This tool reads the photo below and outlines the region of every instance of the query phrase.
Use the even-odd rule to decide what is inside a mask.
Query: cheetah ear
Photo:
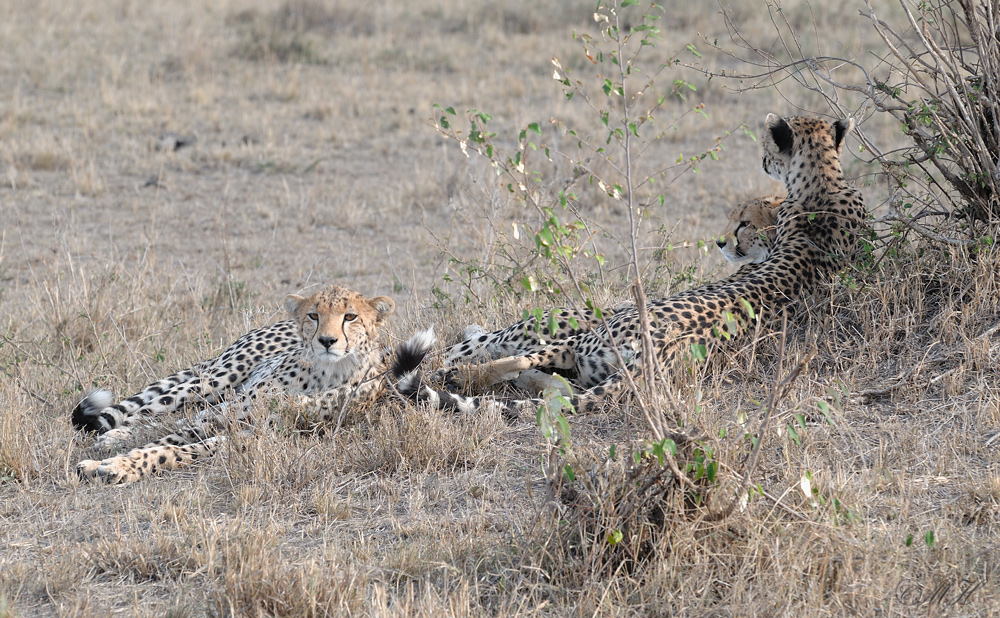
[[[306,299],[307,298],[294,294],[289,294],[284,301],[284,307],[290,315],[295,316],[298,310]]]
[[[380,324],[391,315],[394,309],[394,302],[391,298],[385,297],[378,297],[367,300],[369,303],[376,312],[376,325]]]
[[[835,135],[835,148],[839,153],[842,149],[844,138],[854,127],[854,119],[849,117],[849,118],[839,120],[834,123]]]
[[[785,121],[785,120],[774,114],[768,114],[765,123],[771,139],[777,147],[780,154],[790,154],[794,143],[794,140],[791,128]]]

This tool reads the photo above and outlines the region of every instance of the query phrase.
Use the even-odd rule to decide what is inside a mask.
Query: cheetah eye
[[[307,317],[311,320],[314,321],[318,321],[319,317],[318,313],[313,312],[308,314],[307,313]]]
[[[344,319],[347,323],[348,322],[354,321],[358,316],[356,314],[352,313],[347,313],[344,315]]]

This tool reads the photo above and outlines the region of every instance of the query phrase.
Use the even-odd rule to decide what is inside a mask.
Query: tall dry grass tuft
[[[360,611],[364,607],[365,591],[368,585],[366,574],[349,565],[337,550],[321,550],[319,556],[300,561],[294,559],[294,553],[286,557],[285,552],[291,550],[280,547],[267,529],[255,530],[243,530],[238,524],[226,532],[220,544],[220,558],[225,566],[219,588],[209,593],[208,606],[223,615],[316,616],[342,615]]]
[[[42,427],[35,420],[30,413],[31,408],[38,403],[32,401],[30,395],[17,386],[5,384],[0,390],[0,408],[4,411],[0,418],[0,483],[15,481],[25,481],[38,476],[41,471],[41,466],[38,459],[37,445],[43,441],[45,434]]]

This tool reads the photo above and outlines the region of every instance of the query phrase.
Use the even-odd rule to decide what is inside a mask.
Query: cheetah
[[[548,340],[564,340],[601,325],[602,320],[612,316],[615,310],[604,309],[600,315],[590,308],[578,311],[562,310],[543,314],[542,323],[533,317],[524,322],[516,324],[490,336],[478,325],[471,325],[466,329],[461,343],[450,348],[438,377],[453,387],[469,389],[468,380],[456,379],[448,368],[457,363],[466,363],[472,360],[482,361],[543,351],[549,345]],[[737,272],[721,281],[701,286],[696,290],[703,292],[745,276],[768,257],[776,234],[775,221],[782,198],[774,196],[749,199],[736,205],[728,214],[729,223],[715,243],[727,261],[742,266]],[[494,376],[490,381],[510,381],[518,388],[527,392],[539,393],[549,386],[561,387],[561,382],[552,380],[550,375],[533,369],[513,372],[505,376]],[[428,391],[426,395],[438,401],[449,401],[447,395],[443,398]],[[474,405],[463,401],[463,407]],[[419,387],[407,384],[411,390]]]
[[[516,324],[490,337],[480,325],[470,325],[463,335],[463,341],[446,352],[445,367],[470,360],[484,361],[507,356],[521,355],[545,349],[548,340],[561,340],[580,335],[584,331],[599,327],[603,319],[613,316],[614,309],[603,309],[600,315],[592,309],[585,308],[578,311],[564,310],[544,313],[541,323],[533,316],[525,322]],[[776,233],[775,222],[782,198],[774,196],[749,199],[736,205],[728,215],[729,222],[716,244],[727,261],[742,266],[733,275],[718,282],[707,284],[697,289],[702,292],[743,277],[768,257]]]
[[[736,274],[720,282],[698,287],[671,297],[648,301],[646,307],[659,372],[701,344],[709,351],[723,341],[738,338],[755,319],[773,320],[841,268],[852,254],[867,213],[860,193],[845,181],[839,161],[845,137],[854,125],[850,119],[829,123],[820,119],[804,117],[781,118],[771,113],[765,120],[763,171],[786,186],[787,194],[776,213],[773,245],[766,257],[759,253],[750,258],[733,253],[734,258],[749,260]],[[628,369],[638,380],[658,378],[643,375],[638,311],[633,306],[596,320],[592,313],[561,311],[546,314],[542,327],[530,320],[492,333],[478,333],[448,350],[443,378],[480,390],[529,370],[555,371],[573,378],[578,390],[571,400],[578,411],[587,412],[625,391],[621,372]],[[469,398],[429,386],[416,373],[399,386],[410,398],[429,401],[436,406],[471,412],[483,405],[483,398]],[[478,364],[461,364],[486,359]]]
[[[739,204],[731,210],[728,216],[728,224],[720,237],[716,240],[716,244],[723,256],[728,262],[742,266],[749,264],[759,264],[768,258],[775,239],[777,229],[775,225],[778,209],[781,204],[781,198],[771,196],[751,199]],[[742,278],[746,273],[737,273],[737,278]]]
[[[160,416],[185,406],[210,406],[205,413],[172,434],[125,454],[98,461],[82,460],[76,467],[81,478],[130,483],[162,470],[177,469],[213,455],[221,447],[224,437],[218,433],[222,422],[245,422],[251,401],[260,396],[291,396],[299,403],[318,411],[317,422],[335,418],[347,403],[374,397],[381,391],[387,372],[397,379],[414,370],[434,344],[433,331],[423,331],[399,348],[391,363],[377,342],[378,332],[395,308],[389,297],[368,298],[336,284],[306,297],[292,294],[285,299],[285,308],[293,318],[248,332],[217,356],[149,385],[139,393],[112,405],[112,394],[102,389],[89,393],[72,411],[72,423],[77,429],[100,433],[96,444],[107,448],[128,437],[136,423],[155,423]]]

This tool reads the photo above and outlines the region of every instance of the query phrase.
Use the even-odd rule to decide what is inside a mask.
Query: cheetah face
[[[762,141],[763,149],[763,169],[769,176],[791,188],[800,177],[805,178],[818,172],[817,168],[830,167],[840,155],[846,134],[853,128],[853,119],[843,119],[831,124],[819,118],[799,117],[781,118],[774,114],[768,114],[765,123],[765,129]]]
[[[770,196],[761,198],[756,198],[740,203],[730,211],[728,225],[716,243],[726,260],[737,265],[763,262],[768,258],[776,235],[775,223],[778,210],[782,202],[781,198]]]
[[[348,356],[358,350],[368,351],[377,337],[378,328],[393,311],[395,303],[388,297],[368,298],[340,286],[333,286],[307,297],[292,294],[286,298],[285,307],[298,323],[301,337],[306,347],[320,360],[335,361]]]

